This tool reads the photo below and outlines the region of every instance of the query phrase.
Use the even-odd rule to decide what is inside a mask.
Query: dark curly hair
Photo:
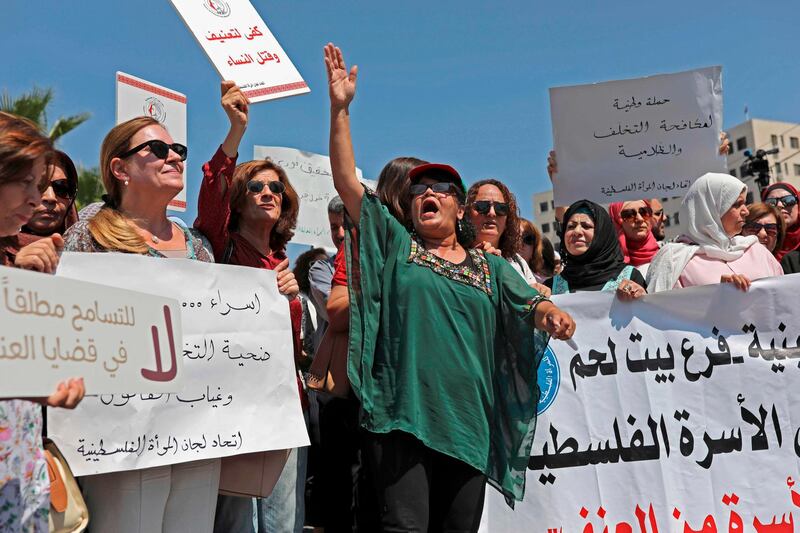
[[[312,264],[318,260],[327,258],[327,252],[322,248],[314,248],[299,255],[295,261],[295,265],[292,271],[295,276],[297,283],[301,293],[310,294],[310,285],[309,272]]]
[[[410,210],[410,199],[408,192],[410,182],[408,175],[411,169],[427,162],[414,157],[397,157],[388,162],[381,171],[377,180],[376,194],[381,202],[397,220],[410,229],[411,225],[409,214]]]
[[[275,251],[284,249],[293,236],[299,211],[299,197],[292,186],[284,169],[270,159],[254,160],[240,164],[235,168],[231,182],[230,193],[230,199],[231,213],[229,223],[229,231],[235,231],[239,230],[240,214],[244,206],[247,195],[247,183],[257,174],[264,171],[271,170],[275,172],[285,187],[285,191],[282,193],[281,212],[279,219],[272,229],[269,244],[271,250]]]
[[[468,214],[475,200],[480,187],[487,185],[493,185],[499,189],[509,206],[505,230],[500,237],[499,246],[502,256],[507,259],[511,259],[519,250],[521,246],[521,228],[519,212],[517,202],[515,197],[504,183],[498,180],[490,178],[478,181],[471,186],[467,193],[467,204]]]

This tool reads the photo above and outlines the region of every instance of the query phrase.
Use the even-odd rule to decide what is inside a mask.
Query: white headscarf
[[[686,232],[677,238],[676,242],[665,244],[654,258],[648,270],[648,292],[652,293],[672,289],[679,278],[684,268],[695,254],[700,254],[725,261],[732,261],[741,257],[747,249],[758,241],[757,236],[739,236],[729,237],[722,226],[721,216],[731,208],[742,192],[746,192],[747,188],[743,182],[729,174],[707,173],[696,180],[689,189],[682,202],[680,217],[687,221]]]

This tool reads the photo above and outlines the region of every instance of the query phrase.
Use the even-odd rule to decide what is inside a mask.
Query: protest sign
[[[3,293],[3,304],[0,308],[0,372],[1,378],[0,397],[25,397],[48,396],[54,392],[58,383],[69,378],[82,377],[89,394],[126,391],[147,393],[172,392],[180,390],[184,366],[171,347],[175,339],[181,339],[181,318],[177,301],[171,299],[79,281],[59,279],[52,276],[8,267],[0,267],[0,281]]]
[[[293,187],[300,198],[300,211],[292,243],[331,248],[330,226],[327,214],[327,206],[330,200],[337,195],[333,182],[329,157],[322,155],[290,148],[261,146],[255,145],[254,150],[254,159],[270,158],[285,170]],[[362,172],[357,167],[356,172],[359,179],[374,189],[374,182],[362,179]]]
[[[654,533],[658,531],[749,531],[793,531],[792,514],[800,513],[800,486],[796,486],[800,452],[800,407],[796,400],[800,377],[800,320],[793,299],[784,297],[800,290],[800,274],[756,281],[746,294],[725,283],[650,295],[635,303],[623,303],[612,293],[591,292],[555,297],[555,301],[576,320],[575,349],[560,341],[552,341],[539,370],[540,413],[529,466],[525,499],[512,511],[497,491],[488,490],[482,532],[528,531],[556,532],[603,531]]]
[[[170,0],[223,79],[235,81],[252,103],[311,92],[308,86],[249,0]]]
[[[181,259],[168,260],[123,254],[64,254],[58,275],[87,279],[101,278],[110,284],[170,295],[179,300],[184,324],[182,344],[178,346],[184,362],[185,384],[177,394],[113,394],[84,399],[75,411],[51,410],[48,414],[49,434],[57,443],[77,476],[158,466],[195,460],[309,445],[298,393],[287,299],[277,292],[276,273],[266,270]]]
[[[554,144],[559,170],[553,181],[555,205],[568,205],[580,199],[588,199],[603,204],[626,200],[682,196],[697,177],[707,172],[727,172],[724,156],[718,155],[722,125],[722,100],[721,67],[711,67],[691,71],[626,80],[550,89],[551,113]]]
[[[185,95],[122,72],[116,72],[116,123],[119,124],[136,117],[147,116],[154,118],[162,123],[176,143],[187,145],[187,101]],[[186,164],[183,173],[184,188],[168,203],[168,209],[181,212],[186,212]]]

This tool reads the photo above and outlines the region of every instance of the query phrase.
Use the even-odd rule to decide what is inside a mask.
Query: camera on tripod
[[[762,188],[769,186],[770,175],[769,163],[765,156],[769,155],[776,154],[780,151],[777,147],[769,150],[758,149],[754,156],[750,150],[746,150],[744,154],[746,157],[746,167],[744,175],[751,176],[756,176],[756,183]]]

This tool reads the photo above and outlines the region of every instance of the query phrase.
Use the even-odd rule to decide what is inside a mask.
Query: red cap
[[[426,163],[414,167],[409,173],[409,178],[412,183],[416,183],[425,174],[435,171],[446,174],[454,178],[454,183],[461,188],[462,192],[466,195],[466,189],[463,180],[457,171],[450,165],[434,163]]]

